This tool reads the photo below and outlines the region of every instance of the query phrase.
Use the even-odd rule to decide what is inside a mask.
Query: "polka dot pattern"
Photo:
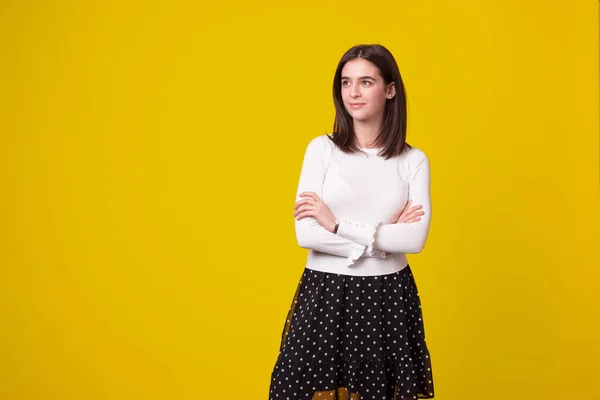
[[[380,276],[349,276],[305,269],[301,278],[283,329],[280,352],[271,375],[270,400],[286,400],[332,398],[339,399],[343,397],[326,397],[325,393],[337,393],[340,388],[357,395],[361,400],[396,400],[434,397],[433,382],[430,357],[426,344],[420,301],[415,281],[409,266],[398,272]]]

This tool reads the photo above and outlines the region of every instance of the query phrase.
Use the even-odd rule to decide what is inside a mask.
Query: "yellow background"
[[[599,297],[600,257],[598,82],[598,2],[590,0],[418,1],[308,1],[300,2],[154,2],[2,1],[0,8],[0,134],[2,235],[0,242],[0,398],[6,400],[45,399],[266,399],[284,320],[307,254],[294,240],[292,208],[304,150],[309,140],[332,129],[331,79],[338,60],[346,49],[357,43],[382,43],[395,54],[407,87],[409,107],[409,142],[428,153],[432,168],[433,224],[424,253],[409,257],[420,289],[438,399],[600,399]]]

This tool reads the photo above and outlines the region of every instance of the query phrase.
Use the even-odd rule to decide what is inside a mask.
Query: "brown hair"
[[[341,92],[341,72],[346,63],[355,59],[363,59],[375,64],[386,84],[395,83],[396,95],[386,102],[381,130],[374,143],[383,148],[380,152],[381,156],[387,159],[402,154],[406,149],[411,147],[406,141],[407,117],[406,95],[404,86],[398,66],[391,52],[382,45],[373,44],[371,45],[358,45],[351,48],[343,55],[336,69],[333,84],[333,96],[336,113],[332,135],[327,135],[342,151],[349,153],[361,151],[357,144],[353,124],[353,119],[344,107]]]

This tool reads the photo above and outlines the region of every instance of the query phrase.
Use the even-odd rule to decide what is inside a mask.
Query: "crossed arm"
[[[322,196],[322,190],[326,169],[327,149],[321,138],[309,142],[304,159],[296,199],[297,205],[306,201],[301,199],[309,192],[314,201],[312,216],[303,216],[295,221],[296,234],[299,245],[304,248],[348,258],[348,265],[353,264],[355,260],[361,257],[385,258],[385,253],[418,253],[423,249],[428,235],[431,214],[430,193],[430,176],[428,158],[419,150],[411,166],[409,188],[409,201],[422,207],[422,217],[414,219],[412,223],[390,223],[382,224],[382,221],[356,221],[345,219],[340,220],[337,234],[332,233],[331,213],[324,203],[320,204]],[[404,211],[408,213],[412,210],[407,207]],[[402,216],[408,216],[403,212]]]

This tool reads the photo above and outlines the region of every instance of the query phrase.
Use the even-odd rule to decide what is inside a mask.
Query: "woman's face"
[[[343,68],[341,74],[341,94],[344,105],[347,111],[355,121],[374,122],[379,122],[383,117],[383,113],[387,100],[395,95],[395,89],[393,83],[386,85],[380,74],[379,69],[372,63],[363,59],[355,59],[346,63]]]

